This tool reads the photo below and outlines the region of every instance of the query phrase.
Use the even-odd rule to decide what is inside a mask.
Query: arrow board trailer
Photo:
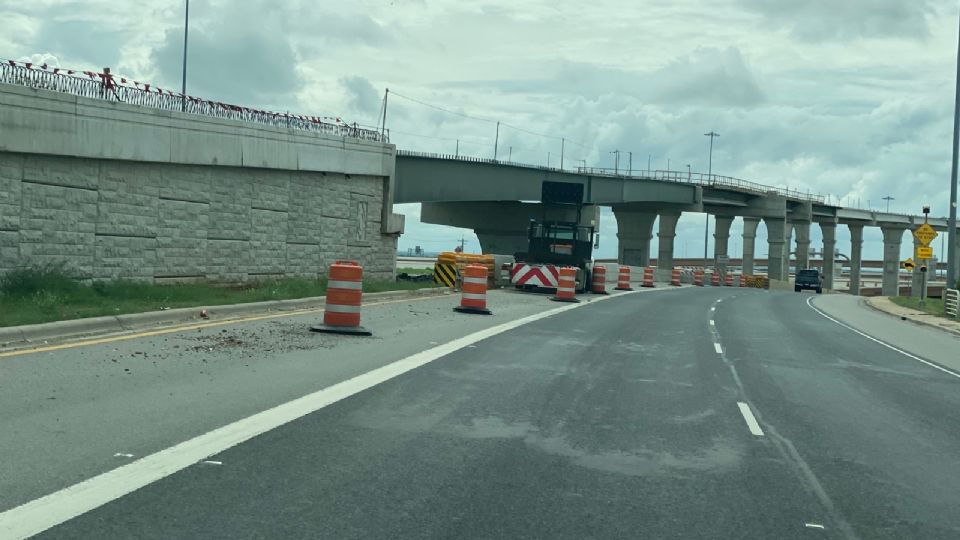
[[[559,279],[559,272],[561,267],[573,267],[577,268],[576,287],[578,292],[586,291],[590,282],[590,269],[595,232],[595,220],[588,225],[582,224],[584,185],[576,183],[544,181],[542,185],[541,202],[542,214],[539,220],[531,218],[528,228],[528,244],[527,251],[515,254],[516,261],[511,270],[511,282],[515,287],[526,290],[555,290]]]

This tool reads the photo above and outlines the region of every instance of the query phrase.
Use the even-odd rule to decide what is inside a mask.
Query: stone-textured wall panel
[[[23,157],[18,155],[0,154],[0,231],[15,231],[19,229],[22,186],[23,164]]]
[[[324,276],[330,263],[338,259],[357,260],[364,264],[367,278],[389,278],[393,275],[396,239],[380,235],[383,178],[369,176],[217,166],[184,165],[17,154],[0,152],[0,273],[25,264],[63,263],[82,277],[95,279],[178,280],[206,279],[233,282],[281,276]]]
[[[206,276],[208,212],[209,205],[200,203],[160,199],[159,204],[159,215],[156,246],[157,246],[155,276],[172,277]]]
[[[249,243],[249,249],[251,260],[249,273],[253,275],[278,274],[284,273],[286,262],[286,248],[287,212],[257,209],[252,209],[252,218],[251,239]]]
[[[210,239],[207,242],[207,259],[206,274],[209,279],[215,281],[240,282],[247,280],[252,267],[251,260],[250,245],[249,240]]]
[[[157,240],[153,238],[114,236],[106,236],[100,235],[95,237],[95,259],[93,271],[93,276],[99,279],[114,279],[151,280],[155,274]]]
[[[63,263],[72,271],[85,278],[93,276],[94,248],[94,235],[98,216],[96,191],[34,183],[24,183],[22,187],[22,201],[20,225],[20,257],[22,263],[29,264]]]
[[[99,170],[101,161],[80,159],[60,156],[38,155],[29,154],[24,156],[23,173],[23,182],[39,183],[90,189],[96,190],[98,184]]]
[[[251,212],[253,191],[253,180],[252,176],[237,168],[225,168],[218,174],[213,174],[210,185],[209,234],[210,240],[236,240],[249,241],[252,222]]]
[[[156,238],[160,187],[162,181],[160,167],[151,164],[127,162],[103,162],[100,173],[99,188],[99,217],[96,229],[97,235],[124,236],[150,238]]]

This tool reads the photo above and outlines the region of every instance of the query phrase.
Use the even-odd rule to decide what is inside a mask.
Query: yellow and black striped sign
[[[438,284],[443,284],[454,289],[457,278],[457,268],[455,263],[444,263],[438,262],[435,263],[433,272],[434,282]]]

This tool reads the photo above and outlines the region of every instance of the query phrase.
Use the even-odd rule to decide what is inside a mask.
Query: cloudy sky
[[[558,165],[561,137],[566,138],[565,165],[612,166],[614,149],[633,153],[633,168],[646,169],[648,156],[654,169],[707,170],[708,130],[720,132],[713,155],[713,172],[833,196],[854,206],[886,208],[882,197],[892,196],[891,211],[913,212],[930,203],[934,214],[945,215],[949,183],[958,4],[947,0],[722,0],[704,1],[426,0],[192,0],[188,93],[223,101],[375,124],[385,87],[392,89],[387,122],[398,148],[453,153],[458,143],[461,154],[492,156],[496,119],[510,125],[500,132],[500,156],[509,151],[514,161]],[[184,4],[182,0],[0,0],[0,57],[39,60],[82,69],[110,66],[118,73],[170,88],[179,88]],[[430,250],[449,249],[465,233],[469,251],[479,248],[471,232],[418,223],[419,205],[402,205],[408,224],[400,248],[420,245]],[[703,215],[687,214],[679,221],[677,255],[703,253]],[[609,210],[602,212],[600,257],[616,254],[616,222]],[[879,230],[867,230],[864,255],[879,259],[883,248]],[[840,226],[838,236],[842,252],[849,234]],[[405,97],[461,114],[432,109]],[[731,249],[739,255],[740,242],[731,238]],[[766,253],[766,243],[758,242],[758,255]],[[904,255],[912,246],[905,235]]]

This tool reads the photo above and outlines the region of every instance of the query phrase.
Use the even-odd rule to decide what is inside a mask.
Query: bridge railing
[[[0,62],[0,82],[33,88],[53,91],[82,97],[123,103],[157,109],[260,124],[270,126],[378,142],[389,142],[389,136],[373,128],[343,122],[333,117],[333,122],[323,121],[328,118],[280,113],[233,105],[190,96],[113,75],[107,67],[103,72],[77,71],[8,60]]]

